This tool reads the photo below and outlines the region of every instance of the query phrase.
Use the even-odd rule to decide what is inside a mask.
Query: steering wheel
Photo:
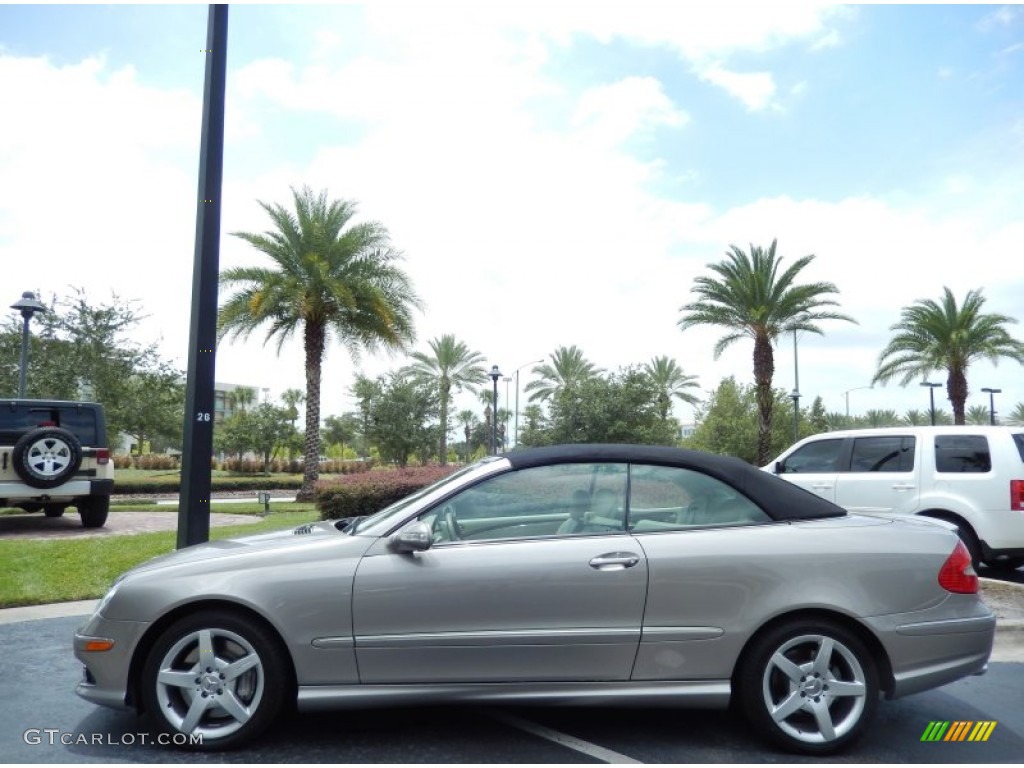
[[[464,532],[458,523],[456,518],[456,514],[454,506],[450,504],[446,504],[442,509],[442,516],[448,529],[451,540],[459,540],[464,538]]]

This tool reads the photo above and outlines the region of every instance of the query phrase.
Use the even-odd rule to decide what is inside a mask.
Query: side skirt
[[[355,709],[422,704],[438,704],[485,703],[527,705],[660,706],[688,707],[706,709],[725,709],[729,704],[731,686],[728,680],[686,682],[543,683],[459,683],[404,685],[366,685],[300,686],[297,702],[299,711],[315,711],[339,709]]]

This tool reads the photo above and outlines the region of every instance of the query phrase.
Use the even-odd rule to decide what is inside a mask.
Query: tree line
[[[227,295],[219,314],[219,338],[244,338],[259,329],[280,346],[300,336],[305,354],[304,478],[300,498],[312,498],[321,450],[321,363],[333,341],[353,354],[381,349],[408,352],[415,340],[413,316],[423,305],[401,263],[404,258],[382,223],[356,221],[358,204],[304,187],[292,190],[292,207],[258,201],[272,223],[265,233],[233,232],[270,260],[270,266],[225,269],[220,278]],[[806,254],[785,267],[775,240],[766,248],[751,244],[747,252],[734,245],[692,284],[693,300],[679,307],[678,327],[684,332],[698,326],[717,326],[725,332],[711,351],[715,358],[736,341],[752,340],[753,386],[723,381],[702,408],[695,447],[719,445],[706,427],[717,402],[754,403],[754,463],[763,464],[774,456],[778,413],[786,411],[786,398],[773,388],[774,346],[782,333],[797,332],[823,333],[823,321],[857,322],[839,310],[838,289],[832,282],[800,283],[801,273],[816,257]],[[518,443],[617,441],[676,443],[679,435],[668,417],[673,400],[691,398],[697,383],[668,356],[612,372],[597,371],[577,347],[560,347],[534,369]],[[363,443],[400,463],[415,455],[448,461],[451,394],[462,387],[472,390],[484,383],[483,356],[448,333],[429,342],[430,352],[412,352],[410,364],[375,380],[358,378],[352,390],[360,411],[325,421],[324,428],[336,434],[358,429]],[[164,432],[152,424],[133,423],[132,413],[153,411],[148,398],[144,409],[130,406],[130,385],[166,388],[171,373],[150,348],[138,349],[121,337],[128,319],[116,303],[101,308],[95,322],[81,293],[65,313],[46,317],[33,359],[31,391],[42,397],[87,392],[111,406],[114,429],[142,437]],[[955,424],[967,423],[968,368],[975,361],[1009,359],[1024,364],[1024,344],[1008,333],[1013,317],[985,312],[982,290],[969,290],[961,303],[947,286],[939,300],[920,299],[902,309],[890,340],[880,354],[872,385],[897,380],[902,386],[941,371]],[[12,390],[16,369],[17,321],[10,318],[0,338],[0,385]],[[504,430],[508,414],[488,414],[486,405],[482,422],[460,411],[453,420],[461,427],[467,457],[480,429]],[[96,362],[112,342],[129,357],[112,361],[116,376]],[[804,422],[829,427],[826,413]],[[741,425],[724,422],[717,430],[739,430]]]

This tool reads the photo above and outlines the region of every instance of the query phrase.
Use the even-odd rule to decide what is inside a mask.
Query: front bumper
[[[85,700],[104,706],[119,709],[131,708],[137,704],[131,698],[129,675],[132,659],[139,642],[149,625],[143,622],[114,621],[106,619],[96,613],[74,635],[74,652],[77,659],[84,665],[83,678],[74,691]],[[89,646],[99,641],[112,641],[111,649],[101,651],[89,650]]]

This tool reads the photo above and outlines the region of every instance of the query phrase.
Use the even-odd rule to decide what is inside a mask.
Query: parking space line
[[[607,763],[643,764],[637,760],[600,746],[503,712],[491,709],[490,716],[508,725],[553,742]]]

